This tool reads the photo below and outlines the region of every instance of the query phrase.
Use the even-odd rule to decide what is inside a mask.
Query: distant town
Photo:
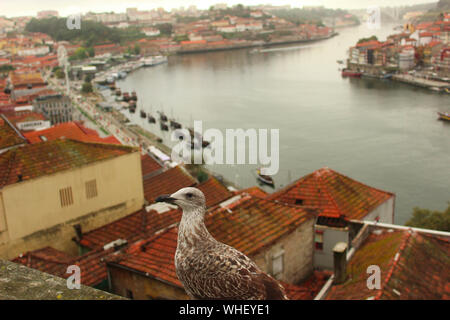
[[[73,292],[65,287],[73,266],[79,267],[83,296],[92,287],[104,291],[97,299],[189,299],[175,271],[174,261],[181,210],[172,204],[154,202],[159,195],[171,194],[184,187],[197,187],[206,197],[206,226],[215,238],[240,250],[281,283],[292,300],[344,300],[449,299],[449,207],[444,213],[417,209],[407,226],[395,224],[395,190],[382,190],[327,167],[319,168],[270,193],[260,186],[274,186],[272,179],[257,172],[254,179],[262,185],[244,188],[202,167],[175,162],[170,156],[171,150],[162,138],[140,126],[131,123],[127,116],[138,112],[140,118],[169,132],[183,126],[171,116],[138,108],[137,101],[142,98],[134,91],[124,92],[115,84],[137,70],[169,63],[173,55],[245,49],[252,55],[269,46],[326,41],[339,35],[339,30],[366,23],[361,15],[345,10],[333,10],[318,6],[295,8],[288,6],[252,6],[217,4],[204,11],[193,6],[166,11],[162,8],[146,11],[131,7],[120,13],[88,13],[78,16],[60,17],[57,11],[41,11],[34,17],[0,17],[0,280],[0,299],[24,299],[35,293],[19,283],[50,277],[56,289],[41,290],[32,298],[71,299]],[[337,62],[343,77],[361,78],[366,77],[387,81],[398,81],[427,88],[443,95],[450,93],[450,9],[446,8],[432,14],[415,11],[405,12],[396,29],[387,39],[370,38],[356,39],[345,60]],[[208,143],[188,126],[189,133],[198,140],[191,148],[208,148]],[[367,279],[373,265],[379,267],[380,279],[371,284]]]

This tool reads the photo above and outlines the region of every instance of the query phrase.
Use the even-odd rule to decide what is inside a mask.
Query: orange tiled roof
[[[1,117],[0,118],[0,149],[10,148],[11,147],[20,145],[26,143],[26,140],[25,140],[18,134],[16,130]]]
[[[106,244],[119,239],[123,239],[131,243],[154,234],[159,231],[167,228],[179,222],[181,218],[181,211],[176,209],[161,213],[151,210],[148,212],[144,209],[141,210],[93,230],[83,234],[80,244],[85,247],[92,249],[97,249],[101,248]]]
[[[177,166],[161,173],[157,175],[146,178],[143,182],[144,186],[144,196],[148,201],[153,202],[159,195],[166,194],[171,194],[175,192],[184,187],[194,186],[197,182],[183,167]]]
[[[206,181],[196,186],[199,189],[204,193],[206,200],[206,207],[210,207],[215,205],[231,197],[232,193],[220,182],[214,177],[210,176]]]
[[[147,154],[141,156],[141,162],[142,176],[144,177],[149,174],[151,174],[158,170],[162,169],[162,166],[154,159],[149,155]]]
[[[98,285],[103,281],[107,279],[106,263],[104,259],[107,255],[112,253],[114,249],[93,251],[78,257],[74,257],[51,247],[45,247],[45,248],[25,253],[25,254],[15,258],[12,261],[26,266],[35,269],[63,278],[68,278],[71,274],[67,273],[67,268],[71,265],[76,265],[80,267],[81,275],[80,280],[83,285],[92,286]]]
[[[281,282],[286,291],[287,296],[291,300],[313,300],[317,295],[320,291],[326,282],[330,277],[332,273],[327,271],[319,271],[315,270],[311,276],[301,283],[296,285],[291,284],[283,282]]]
[[[86,143],[74,140],[64,139],[56,140],[34,144],[12,149],[0,155],[0,187],[19,182],[18,175],[22,175],[22,180],[27,180],[69,169],[81,166],[98,161],[112,158],[133,152],[138,152],[138,150],[132,147],[93,143]]]
[[[347,266],[347,281],[342,284],[333,286],[325,299],[332,300],[336,299],[357,300],[370,298],[377,299],[450,299],[450,292],[449,288],[450,278],[448,271],[450,267],[450,242],[439,238],[407,230],[395,231],[379,228],[379,234],[371,233],[354,255]],[[371,265],[379,265],[381,272],[381,289],[370,290],[367,286],[367,268]]]
[[[257,198],[251,196],[247,196],[237,203],[231,205],[227,208],[211,208],[205,216],[205,223],[212,236],[218,240],[234,247],[247,255],[253,255],[273,244],[277,240],[295,230],[300,225],[306,221],[313,218],[311,211],[306,209]],[[175,286],[182,287],[175,273],[174,259],[177,243],[178,227],[172,227],[166,231],[137,242],[110,260],[112,263],[132,269]]]
[[[27,111],[20,111],[18,112],[6,112],[4,113],[5,115],[11,123],[15,124],[23,122],[41,120],[46,120],[45,116],[43,114],[35,112]]]
[[[71,139],[86,142],[111,143],[120,145],[120,142],[112,136],[114,138],[112,139],[101,138],[96,131],[86,128],[80,124],[75,122],[67,122],[59,124],[47,129],[29,132],[24,134],[25,138],[32,144],[39,143],[45,141],[50,141],[62,138]]]
[[[242,189],[236,192],[237,194],[241,194],[246,193],[256,197],[262,198],[266,198],[268,195],[268,193],[264,191],[264,190],[257,186],[253,186],[246,189]]]
[[[390,198],[394,196],[392,193],[373,188],[361,183],[328,168],[322,168],[296,181],[292,184],[270,195],[269,199],[277,200],[291,204],[296,204],[310,206],[319,208],[320,216],[324,216],[337,218],[343,215],[348,219],[362,219],[375,208]]]

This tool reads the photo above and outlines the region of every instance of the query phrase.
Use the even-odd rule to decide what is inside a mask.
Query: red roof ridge
[[[404,237],[399,249],[392,259],[390,268],[389,269],[386,277],[383,282],[381,289],[377,292],[377,294],[374,299],[378,301],[383,293],[383,290],[386,286],[391,278],[394,271],[397,265],[401,255],[405,248],[412,234],[412,230],[410,229],[406,231],[404,231]]]
[[[323,182],[322,178],[322,174],[319,172],[322,171],[331,172],[335,174],[340,174],[333,170],[327,167],[324,167],[312,173],[315,174],[318,179],[320,183],[321,187],[325,189],[325,193],[326,195],[329,199],[334,204],[335,208],[339,211],[339,207],[335,200],[334,199],[330,194],[330,192],[327,187],[327,185]],[[341,215],[342,214],[338,215],[341,216]]]

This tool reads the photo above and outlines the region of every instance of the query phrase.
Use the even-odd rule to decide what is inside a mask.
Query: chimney
[[[333,249],[334,269],[334,277],[335,275],[334,282],[336,284],[340,284],[344,282],[345,282],[347,273],[347,258],[346,260],[347,252],[347,243],[343,242],[338,242]]]
[[[82,229],[80,224],[77,224],[73,226],[75,230],[78,242],[79,241],[82,239]]]

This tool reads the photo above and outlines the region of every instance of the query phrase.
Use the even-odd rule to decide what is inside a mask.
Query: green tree
[[[367,38],[363,38],[359,39],[357,43],[359,44],[360,43],[371,41],[375,41],[373,40],[377,41],[378,40],[377,36],[373,35],[373,36]]]
[[[140,48],[139,44],[136,43],[134,46],[133,53],[137,55],[139,55],[141,51],[141,46]]]
[[[94,57],[95,55],[95,51],[93,47],[88,47],[87,49],[86,47],[86,52],[89,57]]]
[[[55,75],[58,79],[62,79],[65,78],[65,74],[63,70],[60,68],[55,71]]]
[[[6,65],[1,65],[0,68],[0,73],[7,73],[16,69],[11,65],[5,64]]]
[[[442,212],[440,211],[432,211],[427,209],[419,208],[417,207],[413,209],[413,214],[410,220],[409,219],[406,223],[407,226],[438,230],[450,232],[450,202],[446,210]]]

